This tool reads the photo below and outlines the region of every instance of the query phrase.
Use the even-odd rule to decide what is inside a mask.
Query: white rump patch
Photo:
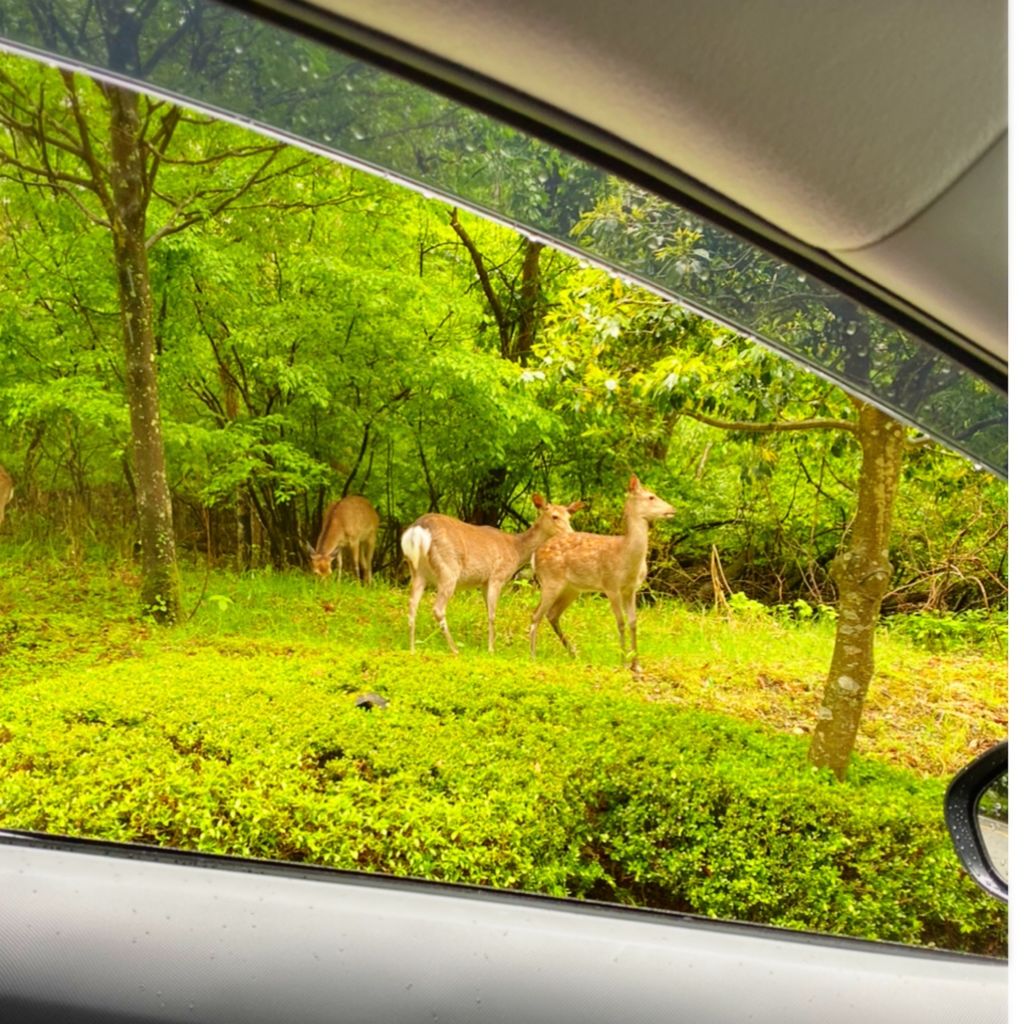
[[[425,527],[413,525],[402,534],[400,547],[415,571],[426,557],[431,545],[431,534]]]

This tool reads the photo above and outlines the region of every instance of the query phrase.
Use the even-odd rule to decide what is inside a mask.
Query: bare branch
[[[457,207],[452,207],[450,217],[451,226],[466,248],[469,253],[486,298],[495,316],[498,325],[501,344],[502,355],[508,357],[508,343],[506,317],[503,306],[493,287],[489,273],[484,263],[482,256],[473,241],[459,221]]]
[[[218,165],[228,160],[239,159],[262,155],[268,153],[276,153],[285,148],[280,142],[271,144],[247,146],[229,150],[223,150],[210,156],[202,158],[189,158],[164,156],[162,161],[173,166],[200,167]],[[307,158],[297,162],[296,167],[309,162]],[[179,116],[179,121],[184,119]]]
[[[34,173],[41,179],[37,182],[26,181],[22,176],[0,172],[0,180],[9,180],[26,189],[38,189],[61,195],[70,200],[90,222],[100,227],[109,228],[109,222],[89,209],[71,189],[46,178],[45,174],[34,168],[25,168],[28,173]],[[9,160],[0,154],[0,164],[10,164],[18,166],[15,161]]]
[[[61,75],[70,103],[78,133],[81,148],[80,157],[88,168],[92,178],[91,188],[99,198],[109,220],[113,223],[114,217],[114,204],[106,185],[103,173],[92,147],[91,135],[82,110],[77,91],[74,75],[69,71],[61,70]]]
[[[769,433],[820,429],[843,430],[855,434],[858,426],[853,421],[825,418],[814,418],[797,421],[787,421],[783,420],[766,423],[743,421],[727,421],[707,416],[694,410],[683,410],[684,414],[693,419],[711,426],[730,431],[758,433]]]
[[[183,110],[179,107],[173,107],[163,116],[159,127],[148,140],[145,144],[150,156],[149,166],[146,170],[144,188],[147,205],[153,193],[157,176],[161,165],[165,159],[167,150],[176,129],[181,120]]]
[[[251,190],[289,173],[307,161],[303,160],[270,174],[263,174],[284,150],[284,145],[276,145],[270,149],[265,158],[240,187],[226,192],[222,200],[206,211],[196,211],[186,216],[183,221],[175,223],[175,219],[181,214],[184,206],[201,199],[225,193],[225,190],[198,191],[177,205],[169,218],[162,227],[147,239],[146,246],[148,250],[161,239],[180,232],[203,220],[214,218]]]
[[[979,421],[957,435],[956,440],[963,441],[968,440],[976,434],[992,426],[1005,425],[1007,421],[1006,415],[1002,414]]]

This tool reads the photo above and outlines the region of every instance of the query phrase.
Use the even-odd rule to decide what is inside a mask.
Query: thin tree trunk
[[[525,366],[529,360],[536,338],[537,325],[540,311],[541,279],[540,256],[544,249],[544,242],[528,240],[526,244],[521,274],[520,309],[515,343],[514,358],[520,365]]]
[[[473,505],[466,517],[466,521],[472,524],[498,527],[502,520],[505,507],[504,496],[508,472],[507,467],[497,467],[486,471],[475,490]]]
[[[884,412],[859,402],[859,422],[857,434],[863,452],[858,482],[857,509],[844,550],[835,561],[832,572],[839,591],[838,623],[832,661],[810,748],[810,761],[817,767],[830,768],[840,780],[845,779],[869,685],[874,671],[874,638],[881,602],[887,591],[892,569],[888,556],[890,535],[907,429]]]
[[[173,624],[180,616],[180,587],[177,569],[170,495],[166,473],[155,354],[151,290],[145,239],[146,197],[138,95],[110,85],[105,89],[110,107],[111,151],[111,182],[114,206],[112,232],[126,364],[126,392],[130,415],[142,558],[142,607],[159,622]]]

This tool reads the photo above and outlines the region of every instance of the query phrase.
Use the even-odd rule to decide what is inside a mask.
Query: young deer
[[[575,650],[562,631],[558,621],[565,610],[581,592],[602,592],[608,597],[617,622],[622,650],[625,658],[625,621],[629,623],[631,638],[631,671],[639,672],[636,630],[636,594],[646,576],[649,522],[673,516],[675,509],[652,492],[645,489],[634,474],[630,481],[623,515],[625,528],[624,535],[614,536],[579,533],[554,538],[538,550],[534,557],[534,571],[541,590],[541,599],[533,615],[530,630],[531,657],[535,657],[537,628],[545,614],[556,634],[571,655],[575,657]]]
[[[571,533],[570,515],[584,506],[581,501],[565,506],[549,504],[540,494],[533,494],[532,501],[541,512],[529,529],[519,534],[508,534],[492,527],[467,524],[454,518],[434,513],[423,515],[402,534],[401,547],[410,565],[412,576],[409,610],[410,650],[414,652],[417,609],[427,583],[435,584],[437,592],[433,611],[452,653],[459,654],[449,631],[445,615],[447,605],[456,589],[479,586],[484,594],[488,617],[488,650],[493,652],[495,644],[495,615],[498,599],[504,586],[546,540],[558,534]]]
[[[13,480],[3,466],[0,466],[0,525],[2,525],[4,519],[6,507],[12,495],[14,487]]]
[[[372,583],[372,561],[380,517],[365,497],[353,495],[341,499],[330,506],[325,514],[316,548],[306,544],[314,574],[322,578],[330,575],[332,562],[338,555],[338,575],[340,580],[343,568],[340,550],[343,546],[350,552],[355,576],[366,584]]]

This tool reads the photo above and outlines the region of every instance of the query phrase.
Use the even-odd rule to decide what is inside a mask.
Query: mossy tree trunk
[[[861,449],[856,511],[846,541],[832,569],[839,592],[838,623],[831,664],[809,752],[812,764],[832,770],[840,780],[845,779],[874,667],[874,639],[881,603],[887,591],[891,573],[888,551],[894,510],[908,430],[888,414],[848,394],[858,414],[856,420],[814,419],[786,422],[754,423],[722,420],[689,410],[685,414],[706,424],[730,430],[759,433],[822,429],[847,431],[855,436]]]
[[[170,493],[166,474],[153,323],[151,284],[146,245],[146,211],[145,154],[138,95],[116,86],[105,87],[110,110],[111,165],[111,228],[125,357],[126,393],[130,417],[142,561],[141,601],[144,609],[160,623],[173,624],[180,615],[180,588],[177,568]]]
[[[887,414],[859,401],[859,419],[856,433],[862,453],[857,492],[857,508],[845,546],[832,567],[839,592],[837,631],[831,664],[810,748],[810,759],[814,766],[831,769],[841,781],[846,777],[869,685],[874,673],[874,639],[881,603],[888,589],[892,568],[888,556],[893,514],[906,438],[906,428]]]

